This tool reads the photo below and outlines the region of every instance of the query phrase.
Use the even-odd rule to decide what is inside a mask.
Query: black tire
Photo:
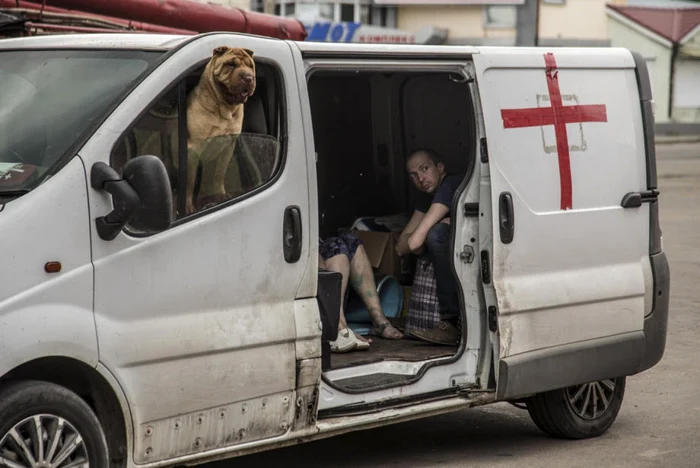
[[[77,433],[82,438],[82,442],[58,468],[80,459],[87,459],[90,468],[108,468],[108,451],[105,436],[98,420],[91,408],[76,394],[65,388],[51,383],[39,381],[23,381],[9,383],[0,390],[0,455],[10,459],[21,466],[28,466],[21,449],[10,434],[14,428],[23,438],[34,437],[37,432],[27,419],[40,415],[41,431],[46,438],[44,452],[46,457],[50,451],[51,435],[56,433],[56,428],[59,421],[63,420],[63,443]],[[35,445],[30,442],[26,444],[36,458],[38,451]],[[61,453],[59,449],[55,449],[53,460]]]
[[[584,384],[534,395],[526,400],[527,409],[533,422],[544,432],[555,437],[570,439],[581,439],[597,437],[605,433],[611,426],[615,420],[620,410],[624,395],[626,381],[625,377],[617,378]],[[606,397],[608,404],[606,405],[602,396]]]

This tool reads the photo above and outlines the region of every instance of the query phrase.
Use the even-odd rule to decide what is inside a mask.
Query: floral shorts
[[[349,261],[352,261],[357,250],[361,244],[361,240],[351,233],[343,233],[338,236],[328,238],[324,240],[320,241],[319,252],[324,261],[341,254],[347,256]]]

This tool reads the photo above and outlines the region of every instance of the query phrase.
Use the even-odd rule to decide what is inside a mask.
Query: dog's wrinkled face
[[[223,46],[215,48],[211,61],[212,79],[217,91],[225,102],[230,105],[243,104],[254,93],[256,85],[256,79],[255,64],[253,60],[253,51],[247,49]]]

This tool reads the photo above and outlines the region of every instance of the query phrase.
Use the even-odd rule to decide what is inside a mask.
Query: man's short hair
[[[420,153],[426,154],[430,158],[432,162],[436,165],[442,162],[442,158],[434,151],[430,149],[424,148],[420,148],[410,153],[408,160],[412,159],[416,155]]]

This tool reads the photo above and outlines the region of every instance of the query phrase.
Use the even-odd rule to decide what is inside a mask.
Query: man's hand
[[[408,243],[408,246],[411,252],[418,254],[422,252],[424,244],[427,238],[430,229],[446,217],[449,212],[449,208],[445,205],[441,203],[433,203],[418,224],[415,230],[410,236]]]

